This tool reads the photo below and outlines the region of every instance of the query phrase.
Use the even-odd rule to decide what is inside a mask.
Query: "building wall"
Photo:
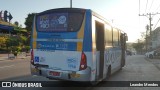
[[[151,39],[152,44],[152,46],[151,44],[152,49],[158,49],[156,48],[160,47],[160,27],[156,28],[152,33],[152,41]]]

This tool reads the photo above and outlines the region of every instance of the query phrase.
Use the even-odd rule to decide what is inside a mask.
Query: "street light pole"
[[[70,0],[70,8],[72,8],[72,0]]]

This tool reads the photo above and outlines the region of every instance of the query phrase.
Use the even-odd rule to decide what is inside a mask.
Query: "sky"
[[[72,0],[72,3],[73,7],[78,8],[82,8],[91,9],[101,15],[109,21],[113,23],[112,24],[118,28],[119,28],[124,31],[128,34],[128,42],[137,42],[137,39],[141,38],[141,33],[146,31],[145,27],[148,23],[149,25],[149,18],[146,16],[139,16],[139,14],[155,13],[159,12],[160,13],[160,0]],[[16,20],[17,21],[24,27],[26,26],[24,25],[25,19],[29,13],[38,13],[47,10],[51,9],[58,8],[70,7],[70,0],[1,0],[0,5],[0,11],[2,11],[6,10],[12,14],[13,18],[11,21],[13,24]],[[160,17],[160,14],[156,14],[157,15],[153,15],[152,23],[153,25],[152,27],[153,29],[159,26],[160,26],[160,24],[158,23],[157,23]]]

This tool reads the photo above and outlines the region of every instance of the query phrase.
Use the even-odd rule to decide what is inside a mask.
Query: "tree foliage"
[[[26,16],[25,24],[28,35],[27,34],[26,38],[22,37],[23,40],[25,45],[29,46],[30,42],[30,33],[32,29],[33,20],[34,20],[35,13],[29,13],[27,17]]]
[[[32,25],[35,13],[30,13],[32,14],[28,14],[27,18],[26,16],[26,20],[25,22],[26,28],[22,28],[22,25],[17,21],[14,22],[14,31],[13,29],[14,34],[15,34],[17,35],[12,35],[4,37],[5,36],[0,36],[0,50],[3,49],[6,51],[10,51],[8,52],[12,51],[12,53],[17,52],[25,51],[25,50],[29,51],[30,47],[29,48],[30,42],[30,33],[32,29]]]
[[[25,36],[20,35],[18,36],[13,36],[9,37],[6,41],[6,46],[7,46],[9,51],[15,52],[19,52],[23,49],[21,48],[25,48],[26,43],[27,39]]]
[[[16,37],[9,37],[6,41],[6,46],[9,47],[15,46],[19,46],[20,45],[19,41],[20,43],[20,39]]]
[[[17,21],[15,21],[14,24],[18,27],[19,26],[19,22]]]
[[[30,13],[32,14],[28,14],[28,15],[25,22],[26,28],[29,33],[32,29],[32,25],[35,13]]]
[[[138,42],[140,43],[133,43],[132,45],[134,49],[138,52],[143,52],[144,50],[144,43],[142,42]]]
[[[6,46],[6,43],[7,37],[3,36],[0,36],[0,48],[2,48]]]

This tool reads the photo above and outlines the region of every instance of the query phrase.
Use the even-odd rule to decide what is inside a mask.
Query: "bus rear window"
[[[38,31],[45,32],[59,32],[74,31],[78,31],[80,28],[83,20],[84,14],[82,13],[50,13],[52,14],[48,14],[37,16],[36,22],[37,28]]]

